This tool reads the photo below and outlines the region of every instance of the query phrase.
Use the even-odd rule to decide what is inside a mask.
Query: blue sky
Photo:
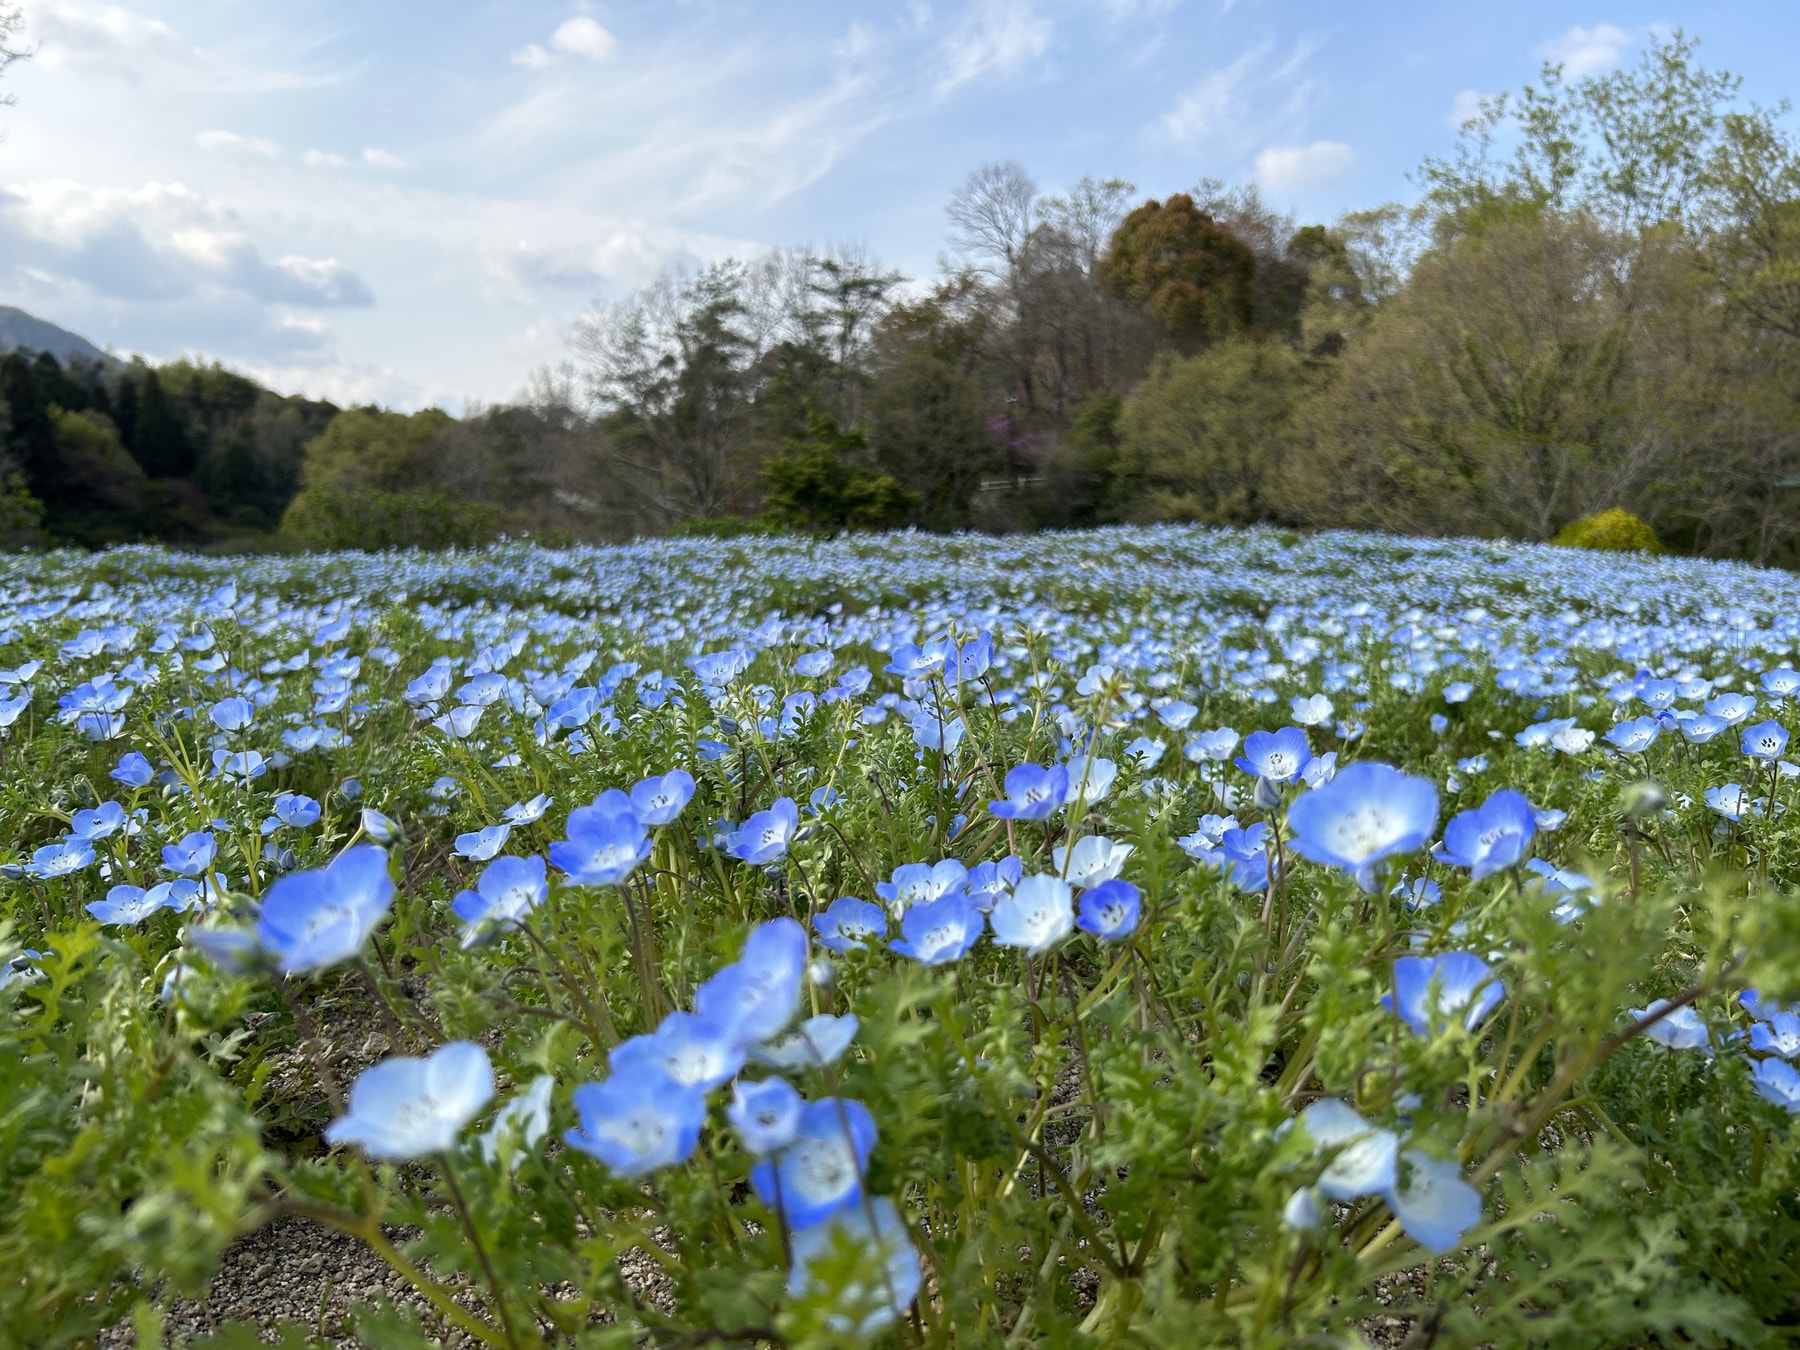
[[[1478,95],[1517,87],[1553,57],[1577,74],[1631,61],[1650,33],[1679,25],[1703,38],[1702,60],[1744,75],[1746,95],[1768,104],[1799,93],[1800,5],[1344,3],[1334,0],[935,0],[931,3],[516,0],[133,0],[22,0],[38,55],[7,77],[18,104],[0,114],[0,303],[16,304],[124,352],[217,359],[290,391],[410,407],[508,398],[539,367],[565,358],[568,326],[590,302],[625,294],[663,269],[790,243],[863,242],[888,266],[929,277],[945,244],[944,200],[971,167],[1016,158],[1051,192],[1085,174],[1124,176],[1157,197],[1209,176],[1258,183],[1272,202],[1308,220],[1411,195],[1408,170],[1452,146],[1458,114]]]

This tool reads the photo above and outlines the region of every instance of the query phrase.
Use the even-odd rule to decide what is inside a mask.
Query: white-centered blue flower
[[[413,1159],[453,1150],[462,1131],[494,1095],[493,1073],[486,1051],[472,1042],[456,1040],[425,1058],[395,1057],[364,1071],[352,1086],[348,1113],[327,1127],[324,1138],[333,1145],[355,1144],[371,1157],[387,1159]]]
[[[1022,878],[1010,894],[997,900],[987,920],[998,945],[1022,948],[1032,956],[1047,951],[1073,932],[1075,917],[1072,891],[1068,882],[1054,876],[1033,875]]]

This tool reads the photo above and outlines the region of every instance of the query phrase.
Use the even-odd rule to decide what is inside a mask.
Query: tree
[[[1251,524],[1280,515],[1269,489],[1278,473],[1289,419],[1303,390],[1302,360],[1287,344],[1238,335],[1190,357],[1167,351],[1155,360],[1147,377],[1118,411],[1115,473],[1120,508],[1127,519],[1191,521],[1214,525]]]
[[[26,59],[31,55],[30,50],[22,45],[20,39],[24,29],[24,17],[19,5],[8,0],[0,0],[0,77],[14,62]],[[10,106],[15,100],[12,94],[0,94],[0,106]]]
[[[777,527],[832,531],[854,528],[872,528],[899,523],[918,502],[918,497],[902,489],[892,476],[866,465],[867,441],[859,432],[842,432],[828,414],[813,412],[806,438],[790,442],[762,471],[768,487],[762,516]]]
[[[1251,248],[1197,207],[1190,196],[1177,193],[1161,202],[1151,200],[1126,215],[1099,266],[1099,278],[1117,294],[1148,306],[1172,336],[1187,341],[1204,341],[1243,329],[1252,319],[1256,258]]]
[[[141,377],[131,427],[130,451],[147,476],[154,478],[184,478],[192,475],[196,463],[196,449],[186,427],[169,402],[157,369],[145,367]]]
[[[1038,186],[1022,166],[1013,161],[993,162],[971,171],[945,208],[953,227],[951,245],[969,259],[979,273],[1010,289],[1037,220]]]

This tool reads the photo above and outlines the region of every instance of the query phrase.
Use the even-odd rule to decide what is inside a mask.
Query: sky
[[[1446,154],[1477,99],[1530,81],[1547,59],[1575,76],[1633,61],[1651,35],[1679,26],[1702,39],[1702,62],[1741,74],[1746,96],[1769,105],[1799,94],[1800,7],[1786,0],[1654,4],[1371,2],[1328,0],[490,0],[133,0],[21,0],[35,56],[6,73],[0,128],[0,304],[17,305],[121,353],[217,360],[283,390],[348,402],[461,409],[514,396],[537,369],[568,359],[567,332],[585,308],[626,296],[661,272],[791,244],[858,244],[913,278],[931,278],[946,245],[945,200],[973,167],[1016,159],[1051,193],[1087,174],[1124,177],[1157,198],[1208,177],[1258,185],[1271,203],[1307,221],[1415,194],[1408,175],[1426,154]]]

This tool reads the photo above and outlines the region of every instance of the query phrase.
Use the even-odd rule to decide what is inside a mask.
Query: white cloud
[[[1269,147],[1256,155],[1254,177],[1264,189],[1277,194],[1289,194],[1335,177],[1354,163],[1356,156],[1351,147],[1341,142],[1322,140],[1303,146]]]
[[[0,192],[0,253],[40,282],[51,281],[122,301],[177,302],[216,297],[323,308],[366,307],[374,302],[369,286],[354,271],[333,259],[289,254],[270,260],[250,238],[232,212],[182,184],[150,182],[134,190],[95,188],[65,180],[28,182]]]
[[[1035,11],[1029,0],[976,0],[947,36],[941,47],[942,71],[936,85],[941,97],[986,76],[1011,76],[1049,49],[1053,24]]]
[[[375,147],[366,147],[362,152],[362,160],[370,166],[381,169],[396,169],[405,167],[405,160],[383,149]]]
[[[529,69],[542,69],[549,66],[553,59],[550,52],[540,44],[532,43],[514,53],[511,59],[514,64]]]
[[[1298,135],[1304,128],[1319,88],[1303,68],[1317,47],[1313,40],[1298,41],[1285,59],[1276,60],[1273,46],[1267,41],[1254,46],[1227,65],[1213,69],[1185,91],[1159,119],[1163,133],[1176,143],[1201,147],[1227,159],[1241,159],[1256,143]]]
[[[305,166],[313,168],[343,168],[347,161],[340,155],[316,149],[308,149],[301,155],[301,161]]]
[[[617,44],[613,36],[595,20],[586,16],[577,16],[564,21],[551,36],[550,44],[558,50],[595,60],[604,59],[612,54]]]
[[[1482,100],[1487,97],[1475,89],[1465,89],[1456,94],[1445,120],[1447,125],[1454,130],[1460,131],[1464,124],[1480,114]]]
[[[224,130],[209,130],[196,134],[195,143],[202,149],[215,152],[243,154],[263,158],[278,158],[282,152],[279,143],[266,138],[249,136]]]
[[[859,22],[852,24],[843,37],[832,45],[831,54],[841,63],[854,63],[870,56],[876,46],[874,32],[867,23]]]
[[[1557,37],[1536,47],[1533,54],[1543,59],[1562,65],[1566,76],[1575,78],[1604,71],[1616,66],[1632,40],[1628,33],[1614,25],[1602,23],[1589,27],[1574,26]]]

